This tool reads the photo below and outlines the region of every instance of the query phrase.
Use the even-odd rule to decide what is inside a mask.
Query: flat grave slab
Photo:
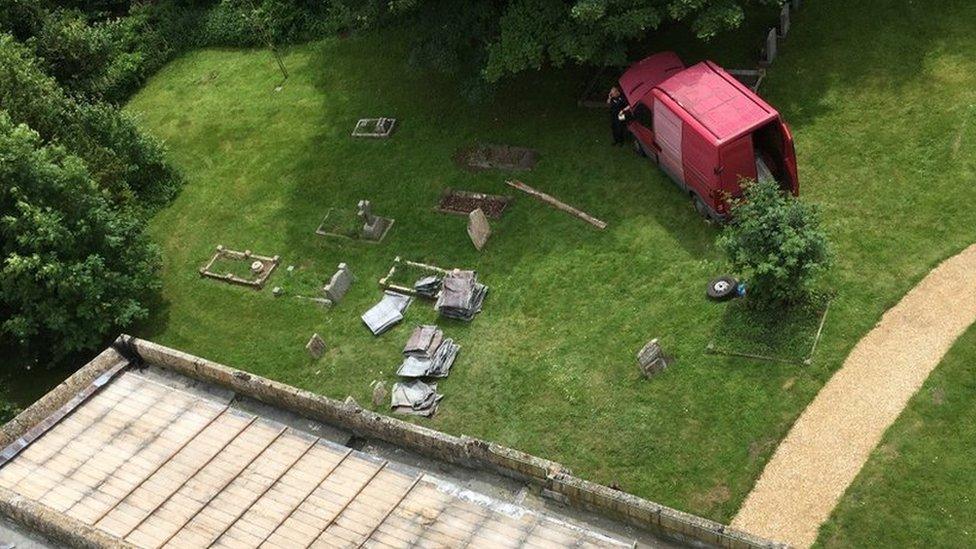
[[[494,169],[513,171],[529,171],[538,163],[539,155],[537,151],[529,148],[506,145],[492,144],[484,144],[460,149],[455,155],[455,161],[463,168],[476,171]]]
[[[435,210],[441,213],[469,216],[474,210],[480,209],[489,219],[499,219],[512,201],[512,197],[507,196],[486,194],[449,188],[445,189]]]
[[[387,138],[391,136],[396,126],[397,119],[386,117],[380,117],[378,118],[365,118],[358,121],[351,135],[354,137],[373,138]]]

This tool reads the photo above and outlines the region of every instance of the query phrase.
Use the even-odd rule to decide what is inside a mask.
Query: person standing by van
[[[611,126],[613,141],[613,145],[622,145],[625,143],[626,131],[626,118],[629,108],[626,100],[618,86],[614,85],[610,90],[606,102],[610,109],[611,119]]]

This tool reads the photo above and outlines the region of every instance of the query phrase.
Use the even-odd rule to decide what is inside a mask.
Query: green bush
[[[105,26],[100,24],[90,25],[87,18],[82,12],[73,10],[56,10],[46,15],[43,24],[37,33],[27,41],[32,46],[37,56],[43,61],[46,72],[53,77],[69,92],[91,95],[104,87],[101,81],[105,75],[106,69],[116,55],[116,48]]]
[[[115,206],[98,186],[82,160],[59,146],[45,145],[39,134],[23,124],[16,125],[5,112],[0,111],[0,314],[0,347],[16,347],[28,357],[44,352],[45,357],[55,361],[72,352],[97,348],[106,336],[148,314],[143,302],[159,284],[155,274],[159,267],[158,251],[143,232],[141,220],[128,208]]]
[[[731,214],[732,220],[725,228],[719,239],[719,246],[724,249],[736,273],[746,281],[749,301],[760,306],[787,305],[806,301],[811,295],[817,275],[829,268],[831,261],[827,237],[819,225],[819,216],[816,209],[781,191],[775,180],[743,181],[744,196],[732,202]]]
[[[163,144],[141,133],[128,115],[108,104],[84,102],[67,96],[54,80],[43,72],[26,47],[6,35],[0,37],[0,104],[14,122],[26,124],[38,132],[45,141],[62,145],[68,152],[83,159],[94,177],[118,204],[129,204],[135,201],[148,210],[156,209],[171,199],[182,184],[181,176],[165,161]]]
[[[36,34],[42,26],[48,7],[47,3],[42,0],[0,0],[0,32],[6,32],[11,34],[19,40],[24,41]]]
[[[0,426],[10,421],[20,413],[20,410],[11,404],[3,402],[0,402]]]

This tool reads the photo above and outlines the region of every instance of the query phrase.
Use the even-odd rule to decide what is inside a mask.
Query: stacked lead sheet
[[[411,297],[391,291],[386,291],[381,301],[364,313],[361,318],[366,325],[374,335],[380,335],[401,321],[404,313],[412,301]]]
[[[403,350],[404,359],[397,372],[399,376],[412,378],[431,377],[447,377],[460,349],[451,338],[444,338],[442,331],[435,326],[424,325],[415,328]]]
[[[442,316],[470,322],[481,310],[483,302],[488,290],[486,285],[478,283],[476,272],[456,269],[445,276],[442,281],[442,289],[435,306]]]

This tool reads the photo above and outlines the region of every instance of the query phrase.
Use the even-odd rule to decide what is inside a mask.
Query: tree
[[[690,26],[699,38],[708,39],[723,31],[737,28],[744,19],[744,6],[748,4],[773,4],[779,0],[568,0],[472,0],[460,11],[452,0],[392,0],[389,5],[392,14],[413,17],[417,23],[418,39],[415,49],[438,65],[466,58],[460,53],[473,45],[482,52],[481,77],[489,83],[525,70],[541,68],[545,64],[559,66],[570,64],[622,65],[626,63],[628,46],[668,22],[681,22]]]
[[[45,73],[27,48],[8,35],[0,35],[0,107],[5,109],[13,122],[26,124],[37,132],[45,142],[61,144],[69,152],[83,160],[100,186],[111,193],[112,200],[119,203],[137,204],[150,211],[163,205],[175,196],[182,184],[182,177],[166,161],[162,143],[140,132],[129,116],[111,105],[69,97],[52,77]]]
[[[41,355],[55,361],[69,353],[97,348],[106,336],[148,314],[143,302],[158,285],[159,254],[143,232],[139,218],[131,209],[115,205],[93,179],[83,161],[60,146],[45,145],[38,133],[23,124],[16,125],[5,112],[0,110],[0,348],[13,347],[32,358]]]
[[[796,304],[809,298],[817,275],[828,269],[832,261],[826,235],[819,225],[819,216],[816,209],[781,191],[777,183],[771,180],[743,181],[744,197],[732,201],[731,214],[732,220],[725,228],[718,242],[724,250],[736,272],[746,281],[750,302],[763,306]]]
[[[91,25],[84,14],[79,11],[69,10],[57,10],[46,15],[44,23],[39,30],[28,42],[32,45],[37,56],[45,62],[46,72],[52,76],[69,91],[79,93],[90,93],[95,90],[100,90],[105,86],[98,80],[104,80],[106,70],[116,54],[111,38],[104,25]]]

